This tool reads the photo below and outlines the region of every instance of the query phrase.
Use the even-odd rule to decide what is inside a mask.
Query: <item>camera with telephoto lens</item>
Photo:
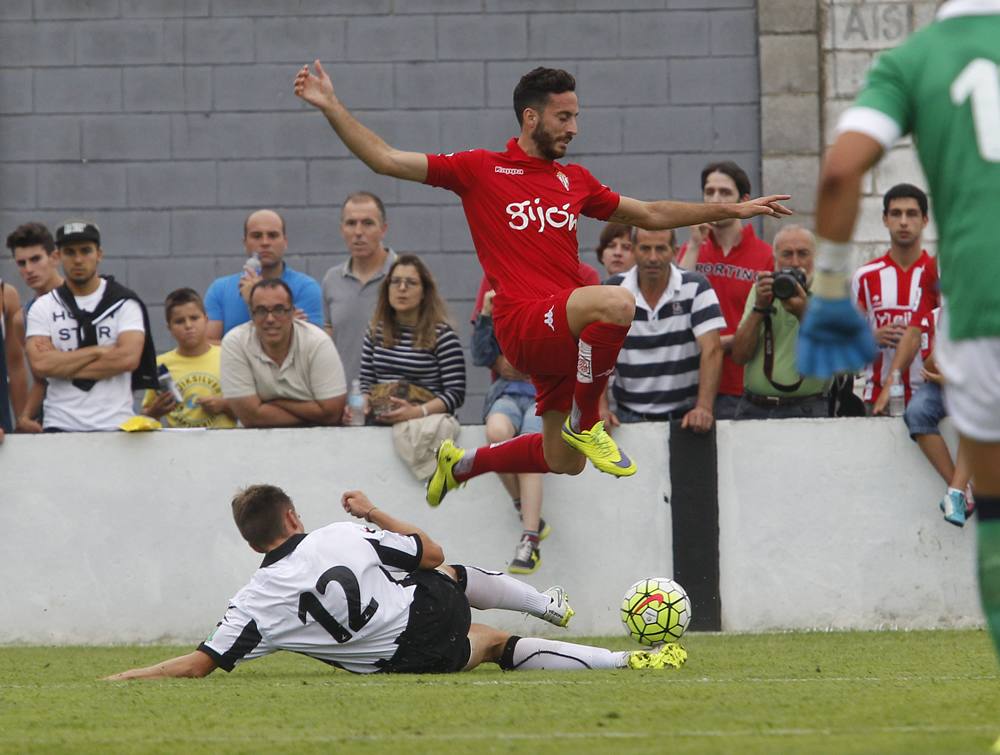
[[[773,295],[776,299],[785,300],[791,298],[797,294],[797,286],[801,286],[803,290],[807,290],[807,279],[805,274],[800,268],[783,268],[774,275],[772,286]]]

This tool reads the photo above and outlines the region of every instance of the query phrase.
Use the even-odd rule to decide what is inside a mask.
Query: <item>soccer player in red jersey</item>
[[[537,410],[543,417],[543,433],[519,436],[502,444],[466,451],[446,441],[438,451],[438,468],[428,483],[427,500],[437,506],[446,493],[469,478],[490,472],[579,474],[589,458],[599,470],[618,476],[634,475],[636,465],[616,447],[599,418],[599,402],[634,315],[634,299],[628,291],[615,286],[581,286],[576,228],[580,214],[653,230],[679,227],[737,217],[792,214],[780,204],[788,196],[775,195],[735,204],[699,204],[664,201],[649,202],[623,197],[602,184],[580,165],[559,163],[577,132],[578,102],[573,75],[558,69],[537,68],[522,77],[514,92],[514,109],[521,130],[503,152],[476,150],[452,154],[432,155],[395,149],[358,121],[336,97],[332,82],[317,60],[312,71],[304,65],[294,80],[295,94],[321,111],[346,147],[377,173],[449,189],[460,195],[479,260],[496,294],[494,301],[495,334],[506,358],[518,369],[531,375],[537,390]]]

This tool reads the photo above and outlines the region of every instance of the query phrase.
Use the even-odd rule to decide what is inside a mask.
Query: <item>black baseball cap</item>
[[[85,220],[69,220],[57,226],[55,242],[57,247],[81,243],[91,242],[100,247],[101,242],[100,231],[96,224]]]

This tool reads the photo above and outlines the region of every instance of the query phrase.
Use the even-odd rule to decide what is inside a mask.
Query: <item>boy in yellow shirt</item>
[[[231,428],[236,426],[234,415],[222,395],[220,376],[220,347],[208,342],[206,330],[208,322],[203,302],[199,294],[191,288],[181,288],[170,293],[165,300],[165,314],[169,330],[177,344],[177,348],[157,356],[157,365],[165,365],[183,397],[183,402],[177,402],[170,391],[146,391],[142,413],[159,420],[166,426],[172,428]]]

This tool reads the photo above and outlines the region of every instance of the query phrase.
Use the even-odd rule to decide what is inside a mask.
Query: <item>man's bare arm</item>
[[[304,401],[288,399],[276,399],[268,402],[271,406],[276,406],[310,424],[327,426],[340,424],[347,394],[320,401],[314,400]]]
[[[17,291],[5,286],[4,306],[8,309],[5,314],[7,325],[5,342],[10,399],[16,418],[24,412],[28,399],[28,383],[24,349],[24,320]]]
[[[48,336],[33,336],[28,338],[26,346],[29,363],[33,372],[43,378],[74,379],[78,372],[98,358],[102,352],[109,347],[91,346],[67,352],[57,350]]]
[[[777,217],[794,214],[780,203],[791,197],[782,194],[763,197],[740,203],[689,203],[664,200],[649,202],[622,196],[618,208],[608,220],[649,230],[658,230],[684,227],[735,218],[747,219],[762,215]]]
[[[714,406],[720,384],[723,359],[723,352],[719,330],[714,330],[696,338],[701,350],[699,370],[697,406],[702,407],[714,412]]]
[[[342,505],[345,511],[356,517],[376,525],[384,530],[406,535],[417,535],[420,539],[423,547],[421,559],[418,569],[433,569],[441,565],[444,561],[444,553],[442,548],[425,532],[418,527],[394,517],[374,505],[363,491],[357,490],[349,490],[342,495]]]
[[[427,178],[428,164],[426,154],[399,150],[387,144],[381,137],[359,122],[336,97],[332,82],[317,59],[313,64],[315,72],[310,72],[308,65],[302,67],[295,78],[294,91],[296,95],[322,112],[345,146],[376,173],[421,183]]]
[[[822,238],[839,243],[848,243],[851,239],[859,209],[862,178],[881,158],[883,151],[882,145],[870,136],[856,132],[846,132],[839,135],[825,157],[818,188],[816,216],[816,234]]]
[[[209,320],[206,327],[206,337],[209,342],[215,345],[220,345],[223,335],[223,321],[219,320]]]
[[[133,669],[106,677],[104,681],[124,681],[138,679],[186,678],[198,678],[205,677],[218,667],[209,655],[199,650],[195,650],[191,653],[158,663],[149,667]]]
[[[119,334],[115,344],[101,353],[97,360],[90,363],[79,371],[74,377],[85,379],[98,380],[106,379],[124,373],[134,371],[139,365],[145,341],[145,333],[141,331],[126,331]]]
[[[277,427],[297,427],[303,425],[303,420],[281,407],[271,402],[264,402],[256,395],[236,397],[229,398],[229,404],[238,419],[245,427],[252,428]]]

